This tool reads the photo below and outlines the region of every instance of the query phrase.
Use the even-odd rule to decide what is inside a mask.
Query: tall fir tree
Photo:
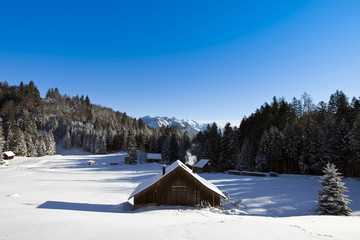
[[[36,157],[37,155],[37,149],[34,143],[34,141],[30,133],[28,131],[25,135],[25,139],[27,148],[27,157]]]
[[[353,176],[359,176],[360,174],[360,113],[359,113],[356,118],[354,122],[350,133],[350,137],[351,149],[352,154],[349,165],[351,171],[350,175]]]
[[[67,150],[71,149],[72,145],[71,143],[71,139],[69,131],[67,131],[64,137],[63,142],[63,149]]]
[[[222,169],[227,170],[231,169],[235,169],[237,161],[238,154],[237,147],[238,143],[237,145],[235,134],[232,128],[228,122],[225,126],[223,134],[221,138],[221,144],[220,142],[221,150],[221,156],[222,154],[221,161],[222,159],[221,165]]]
[[[269,135],[267,131],[265,131],[261,139],[260,145],[256,156],[255,163],[255,170],[258,171],[269,171],[268,159],[270,155],[270,139]]]
[[[128,134],[128,139],[127,143],[128,147],[129,159],[130,164],[136,164],[137,158],[137,154],[136,147],[137,149],[135,135],[133,131],[130,130]]]
[[[5,141],[3,133],[3,128],[2,119],[0,116],[0,163],[3,159],[3,152],[5,144]]]
[[[180,149],[178,137],[179,137],[178,134],[172,134],[170,138],[170,161],[173,162],[177,160],[179,160],[179,155]]]
[[[47,133],[48,140],[47,153],[45,154],[50,155],[54,155],[56,152],[56,144],[53,134],[53,132],[51,131]]]
[[[162,158],[163,161],[166,162],[170,162],[171,160],[171,154],[170,145],[170,141],[169,137],[166,137],[163,143],[162,148],[161,154]]]

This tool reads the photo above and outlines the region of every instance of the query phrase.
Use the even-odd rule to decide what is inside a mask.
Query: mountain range
[[[224,128],[227,122],[230,122],[235,125],[239,127],[240,121],[227,121],[228,120],[212,121],[211,120],[205,121],[206,120],[199,121],[184,119],[180,120],[174,117],[168,118],[170,117],[160,117],[158,116],[154,117],[146,116],[141,118],[144,122],[146,124],[150,126],[150,127],[157,128],[159,129],[162,125],[172,127],[170,126],[178,127],[182,132],[187,131],[190,137],[194,137],[198,132],[203,131],[206,129],[207,125],[211,125],[215,122],[216,122],[219,128],[222,129]]]

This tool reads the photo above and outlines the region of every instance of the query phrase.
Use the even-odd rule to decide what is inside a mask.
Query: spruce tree
[[[351,202],[344,193],[347,191],[346,188],[341,180],[342,178],[335,165],[333,164],[327,163],[326,167],[324,167],[323,172],[324,174],[319,181],[323,187],[319,191],[318,208],[318,212],[323,215],[344,215],[349,216],[352,210],[346,205]]]
[[[128,139],[127,141],[128,145],[128,149],[130,164],[136,164],[137,159],[137,155],[136,146],[137,148],[135,136],[134,132],[130,130],[128,135]]]
[[[36,157],[37,155],[37,148],[34,144],[33,138],[32,137],[30,133],[26,133],[25,135],[25,139],[27,148],[27,157]]]
[[[350,136],[351,143],[352,157],[350,163],[350,167],[352,171],[351,174],[353,176],[359,176],[360,172],[360,113],[356,118],[353,124],[352,131],[351,129]]]
[[[37,156],[40,157],[46,155],[46,144],[42,136],[40,134],[36,142],[37,150]]]
[[[5,142],[3,132],[2,118],[0,116],[0,162],[2,161],[3,157],[3,149],[4,151]]]
[[[64,137],[63,144],[63,149],[68,150],[72,147],[71,143],[71,139],[69,131],[68,130]]]
[[[177,160],[179,160],[179,154],[180,148],[178,139],[178,135],[176,134],[172,134],[170,138],[170,161],[173,162]]]
[[[255,161],[255,170],[258,171],[269,171],[269,168],[268,159],[270,155],[270,137],[267,131],[265,131],[262,137]]]
[[[94,153],[99,154],[105,154],[106,152],[106,142],[105,137],[103,133],[99,133],[101,134],[96,134],[95,146],[95,150]]]
[[[232,128],[228,122],[224,128],[224,132],[222,138],[221,136],[220,148],[221,146],[222,161],[221,168],[225,170],[233,169],[236,167],[237,159],[237,147],[235,135]]]
[[[170,162],[171,158],[170,145],[170,141],[168,137],[166,137],[163,143],[162,148],[161,154],[162,158],[162,160],[166,162]]]
[[[54,155],[56,152],[56,144],[53,134],[53,132],[51,131],[47,134],[48,138],[47,154],[48,155]]]

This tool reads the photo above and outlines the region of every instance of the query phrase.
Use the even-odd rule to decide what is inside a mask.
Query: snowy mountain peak
[[[224,120],[210,121],[212,120],[205,121],[207,120],[198,121],[186,119],[178,120],[178,119],[174,117],[168,118],[170,117],[160,117],[158,116],[154,117],[146,116],[141,118],[146,124],[154,128],[158,128],[159,129],[162,125],[171,127],[172,126],[180,128],[181,132],[187,131],[190,137],[194,137],[198,132],[203,131],[206,129],[207,125],[212,125],[212,123],[216,122],[219,128],[222,129],[224,128],[227,122],[229,122],[234,126],[239,126],[240,122],[240,121],[228,120]]]
[[[141,118],[146,124],[154,128],[160,128],[162,125],[171,127],[172,126],[177,127],[182,131],[187,131],[190,137],[194,137],[199,131],[203,131],[206,128],[207,124],[201,124],[193,120],[184,119],[180,120],[174,117],[168,118],[170,117],[161,117],[157,116],[155,117],[146,116]]]

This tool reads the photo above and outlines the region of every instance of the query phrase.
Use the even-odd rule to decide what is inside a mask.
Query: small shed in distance
[[[14,159],[15,155],[12,151],[7,151],[3,153],[3,156],[5,160],[7,160]]]
[[[146,162],[148,163],[152,163],[156,162],[158,163],[160,162],[162,158],[160,153],[147,153],[147,157]]]
[[[216,167],[214,163],[209,159],[200,159],[193,167],[193,171],[196,173],[210,172],[214,172],[216,171]]]
[[[222,197],[227,198],[216,186],[202,178],[198,175],[193,173],[187,166],[178,160],[163,170],[163,172],[138,185],[129,198],[130,199],[134,196],[134,209],[147,206],[173,205],[194,206],[206,203],[212,206],[220,206],[220,198]]]

